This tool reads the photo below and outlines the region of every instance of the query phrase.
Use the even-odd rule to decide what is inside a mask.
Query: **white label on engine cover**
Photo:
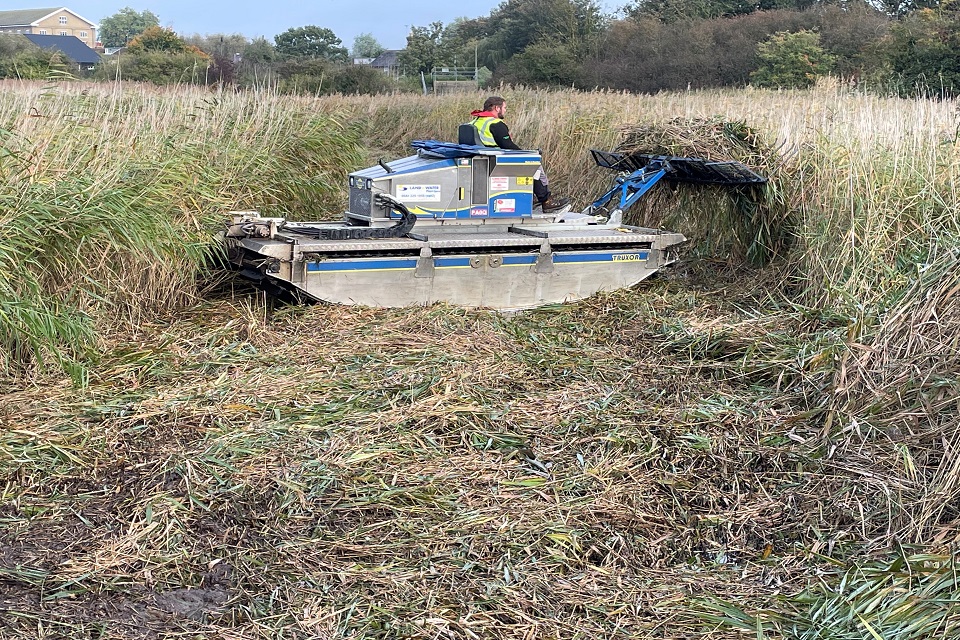
[[[396,196],[398,200],[403,201],[432,202],[441,202],[441,185],[396,185]]]
[[[509,177],[490,177],[490,187],[491,191],[495,192],[500,191],[505,191],[509,189]]]
[[[515,199],[494,199],[494,211],[504,213],[514,213],[516,210],[516,203]]]

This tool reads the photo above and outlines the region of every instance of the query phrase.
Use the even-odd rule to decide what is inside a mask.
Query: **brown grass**
[[[0,470],[5,478],[0,515],[0,635],[23,637],[737,638],[796,637],[830,628],[845,638],[908,638],[947,637],[960,597],[953,569],[960,536],[957,475],[956,240],[956,144],[952,105],[871,98],[829,89],[807,94],[749,92],[636,96],[507,90],[516,137],[543,145],[554,182],[579,199],[596,193],[598,173],[583,169],[588,147],[615,148],[627,131],[664,131],[663,143],[681,139],[704,122],[745,122],[762,149],[774,149],[774,196],[797,220],[787,258],[761,270],[744,269],[729,252],[729,235],[702,240],[719,251],[633,289],[510,317],[439,306],[424,309],[274,308],[246,291],[118,324],[101,320],[100,352],[82,389],[50,375],[5,382],[0,409]],[[370,156],[402,152],[410,138],[447,137],[480,95],[443,100],[403,96],[298,100],[294,104],[346,115],[366,130]],[[684,153],[716,145],[703,130]],[[226,103],[253,110],[256,101],[240,95]]]

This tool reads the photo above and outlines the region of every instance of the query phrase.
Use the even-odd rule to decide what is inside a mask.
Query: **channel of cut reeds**
[[[815,638],[834,628],[842,638],[949,638],[960,598],[954,567],[960,538],[957,378],[957,117],[954,103],[880,99],[826,87],[810,93],[700,92],[646,96],[503,89],[518,141],[543,149],[555,188],[587,203],[611,177],[589,166],[588,148],[614,149],[639,130],[656,132],[659,147],[715,152],[731,140],[704,131],[704,123],[742,123],[771,157],[741,158],[771,178],[766,205],[749,224],[722,222],[752,211],[714,192],[660,193],[644,217],[694,239],[681,266],[638,288],[511,317],[439,306],[422,309],[272,308],[254,296],[202,301],[196,274],[222,209],[251,208],[303,218],[340,215],[344,174],[358,164],[405,154],[412,138],[449,137],[485,94],[443,98],[412,96],[305,98],[82,86],[5,85],[0,97],[0,123],[6,130],[4,224],[15,224],[16,202],[59,221],[56,234],[21,231],[44,250],[31,255],[35,285],[6,269],[0,276],[26,301],[30,287],[99,330],[82,388],[48,374],[5,378],[0,414],[0,594],[4,631],[22,637],[288,637]],[[148,234],[126,238],[127,198],[152,215]],[[84,134],[114,149],[113,158],[82,162]],[[56,240],[87,235],[108,246],[99,257]],[[771,244],[763,269],[745,267],[751,245]],[[22,256],[28,243],[1,238],[6,255]],[[53,186],[61,176],[77,182],[63,199]],[[76,228],[66,217],[95,194]],[[98,177],[116,193],[101,198]]]

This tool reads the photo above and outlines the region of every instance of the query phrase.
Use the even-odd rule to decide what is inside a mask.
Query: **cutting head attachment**
[[[631,173],[654,167],[667,169],[663,179],[672,182],[732,186],[766,183],[767,179],[759,175],[742,163],[735,161],[725,161],[715,162],[699,158],[670,156],[635,153],[610,152],[597,150],[590,150],[598,166],[621,172]]]

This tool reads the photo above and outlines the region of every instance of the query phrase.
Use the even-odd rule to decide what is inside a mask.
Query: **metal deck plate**
[[[539,247],[540,241],[532,237],[515,234],[506,231],[497,233],[480,233],[470,232],[462,233],[450,232],[430,234],[425,242],[406,238],[398,239],[377,239],[346,241],[333,241],[308,239],[299,241],[298,246],[302,252],[360,252],[381,251],[385,252],[410,249],[419,249],[427,246],[439,249],[456,249],[476,247]]]
[[[297,237],[297,246],[301,252],[362,252],[381,251],[385,252],[401,250],[418,249],[427,246],[425,242],[407,238],[345,240],[341,241],[333,240],[321,240]]]
[[[515,227],[507,231],[488,233],[465,232],[441,232],[428,234],[426,242],[407,238],[389,239],[371,239],[344,241],[319,240],[297,237],[297,246],[301,252],[384,252],[417,249],[427,246],[437,249],[468,249],[474,247],[525,247],[538,248],[543,240],[548,240],[552,246],[653,243],[671,234],[659,234],[648,229],[635,228],[637,232],[622,231],[617,228],[598,227],[594,229],[558,224],[554,225],[534,225],[530,227]]]
[[[514,226],[511,230],[516,233],[550,240],[551,244],[583,244],[653,242],[661,235],[655,230],[638,227],[622,226],[613,227],[601,226],[574,226],[566,224],[543,224],[530,226]]]

